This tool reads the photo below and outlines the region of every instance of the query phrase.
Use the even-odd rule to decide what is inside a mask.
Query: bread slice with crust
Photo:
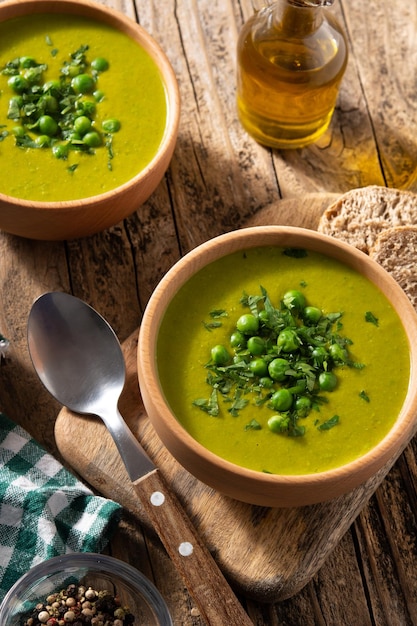
[[[417,226],[403,226],[386,229],[378,236],[374,244],[370,249],[369,253],[372,258],[388,271],[399,284],[408,296],[413,305],[417,310]]]
[[[384,230],[394,227],[409,225],[417,225],[417,194],[379,186],[369,186],[352,190],[344,194],[324,211],[318,225],[319,232],[341,239],[367,253],[375,244],[377,238]]]

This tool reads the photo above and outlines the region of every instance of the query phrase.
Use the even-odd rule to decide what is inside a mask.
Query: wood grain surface
[[[250,0],[101,0],[143,25],[164,48],[178,77],[182,102],[182,114],[177,147],[165,178],[150,199],[122,223],[91,238],[55,243],[29,241],[0,233],[0,331],[12,344],[0,370],[0,407],[64,462],[55,441],[54,428],[60,406],[45,393],[32,369],[26,345],[26,323],[32,300],[45,291],[62,290],[84,299],[103,314],[123,341],[134,340],[144,306],[158,281],[181,255],[210,237],[255,221],[262,212],[271,212],[270,220],[280,220],[280,200],[297,198],[299,207],[308,214],[309,194],[339,194],[353,188],[376,184],[417,191],[416,37],[417,9],[416,2],[337,0],[331,10],[340,18],[349,38],[350,57],[333,120],[326,134],[315,144],[301,150],[284,152],[264,149],[243,132],[235,114],[235,53],[237,36],[243,22],[253,13]],[[308,584],[289,599],[266,604],[242,597],[243,604],[256,626],[417,626],[417,485],[416,444],[413,440],[370,500]],[[127,515],[111,546],[112,553],[136,565],[155,582],[169,604],[175,625],[202,626],[203,622],[164,550],[144,523],[138,527],[137,516]],[[92,446],[93,458],[107,447],[100,430]],[[247,538],[246,561],[251,563],[251,547],[263,519]],[[84,437],[84,426],[70,444],[75,451]],[[137,419],[138,433],[147,427],[146,420]],[[268,560],[268,552],[258,559]]]

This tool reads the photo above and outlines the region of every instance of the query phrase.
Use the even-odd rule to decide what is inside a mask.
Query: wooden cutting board
[[[126,361],[127,377],[120,404],[121,412],[132,431],[155,462],[176,493],[223,572],[237,591],[260,602],[274,602],[288,598],[297,593],[310,581],[382,481],[400,453],[394,458],[374,477],[351,493],[329,502],[307,507],[284,509],[253,506],[230,499],[204,485],[182,468],[163,446],[146,416],[138,388],[136,364],[137,331],[122,346]],[[61,453],[70,466],[100,493],[119,502],[137,518],[151,532],[151,526],[131,486],[124,466],[106,429],[99,419],[81,417],[63,408],[57,418],[55,429],[56,442]],[[323,210],[338,196],[328,194],[315,194],[299,199],[282,200],[259,211],[245,226],[272,224],[293,225],[316,229]]]

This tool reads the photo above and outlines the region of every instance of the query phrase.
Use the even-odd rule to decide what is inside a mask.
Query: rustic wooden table
[[[121,224],[87,239],[63,242],[29,241],[0,232],[0,332],[11,340],[11,349],[1,367],[0,387],[1,409],[24,427],[50,451],[60,457],[53,430],[60,407],[44,391],[33,372],[26,345],[26,323],[32,300],[45,291],[65,290],[87,301],[107,318],[122,342],[132,335],[140,324],[141,314],[156,283],[180,256],[210,237],[246,224],[269,205],[274,204],[274,220],[289,223],[288,202],[298,201],[299,210],[293,221],[312,227],[302,216],[309,204],[355,188],[373,184],[417,191],[416,25],[417,3],[341,0],[331,9],[338,15],[349,37],[350,56],[335,114],[328,132],[313,146],[290,152],[271,151],[258,145],[240,128],[235,109],[235,53],[238,31],[252,12],[251,0],[101,0],[142,24],[164,48],[178,77],[182,101],[182,117],[176,150],[166,177],[147,203]],[[416,442],[412,442],[313,579],[290,599],[269,605],[241,598],[254,624],[298,626],[417,626],[417,483]],[[131,516],[127,516],[111,546],[112,553],[133,563],[154,581],[166,600],[176,625],[203,625],[183,584],[158,541]]]

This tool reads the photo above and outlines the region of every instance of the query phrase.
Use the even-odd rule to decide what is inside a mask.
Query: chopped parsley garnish
[[[218,328],[222,326],[222,323],[218,321],[215,321],[211,322],[203,322],[204,327],[208,330],[210,331],[216,328]]]
[[[378,319],[372,312],[368,311],[365,314],[365,318],[366,322],[371,323],[378,327],[379,325],[379,321]]]
[[[319,424],[317,428],[322,431],[331,429],[332,428],[338,424],[340,419],[338,415],[334,415],[334,416],[327,420],[326,422]]]
[[[210,317],[214,319],[220,318],[223,317],[228,317],[228,316],[227,312],[223,309],[217,309],[210,312]]]
[[[218,416],[219,412],[218,402],[216,390],[214,388],[209,399],[201,399],[194,401],[194,405],[199,407],[203,411],[207,413],[212,416]]]
[[[102,72],[107,71],[109,64],[106,59],[99,57],[89,62],[87,58],[88,45],[82,45],[64,61],[55,79],[45,81],[44,76],[49,66],[45,63],[39,63],[32,57],[26,56],[13,59],[7,62],[0,72],[7,77],[10,90],[7,118],[16,124],[8,133],[3,132],[0,140],[9,135],[14,135],[16,146],[23,149],[49,149],[56,158],[66,160],[70,151],[77,151],[92,155],[103,145],[107,150],[108,158],[107,166],[111,171],[114,156],[113,143],[113,136],[120,128],[120,121],[112,117],[103,121],[100,129],[96,122],[97,107],[104,97],[103,93],[98,87],[99,78]],[[50,37],[46,36],[46,45],[53,46]],[[51,53],[54,57],[59,51],[53,48]]]
[[[205,322],[203,322],[204,327],[208,330],[210,331],[216,328],[218,328],[222,326],[222,322],[218,320],[221,318],[228,317],[228,315],[226,311],[222,309],[217,309],[219,310],[214,310],[209,313],[210,318],[215,321]]]
[[[243,294],[240,301],[244,312],[237,320],[228,345],[217,344],[212,347],[210,358],[205,367],[207,371],[206,383],[213,389],[208,399],[197,399],[192,404],[212,416],[219,416],[221,399],[229,413],[235,417],[250,403],[256,406],[265,405],[272,411],[266,425],[272,432],[285,434],[292,437],[299,437],[305,435],[306,427],[301,421],[313,411],[320,411],[320,406],[328,401],[327,395],[339,386],[338,367],[363,368],[363,364],[354,361],[349,351],[352,341],[343,335],[342,312],[324,313],[321,308],[309,304],[301,290],[289,290],[283,296],[278,306],[273,305],[265,288],[260,287],[260,295]],[[227,311],[220,310],[209,313],[213,321],[204,323],[209,330],[222,325],[218,318],[227,317]],[[339,423],[339,416],[335,415],[327,421],[315,424],[320,431],[326,431]],[[264,426],[255,418],[245,425],[245,430],[259,430]],[[370,401],[363,390],[359,396]]]

